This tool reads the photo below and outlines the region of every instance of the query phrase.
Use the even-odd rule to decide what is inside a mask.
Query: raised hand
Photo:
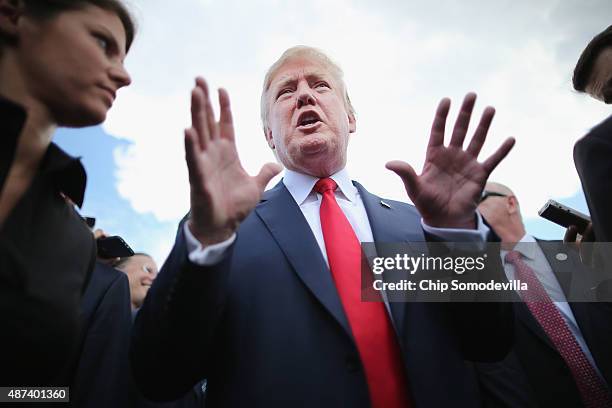
[[[252,177],[246,173],[239,160],[235,143],[233,122],[228,93],[223,89],[219,89],[220,120],[216,121],[210,98],[207,84],[203,78],[198,77],[191,96],[191,105],[192,127],[185,131],[185,140],[186,160],[189,172],[191,207],[189,226],[190,230],[203,245],[209,245],[228,239],[259,201],[265,186],[281,169],[278,164],[268,163],[263,166],[257,176]]]
[[[513,147],[515,140],[509,137],[485,162],[479,163],[477,158],[485,141],[487,133],[495,112],[494,108],[488,107],[484,110],[479,124],[466,150],[462,149],[477,94],[469,93],[465,97],[455,124],[449,146],[444,146],[445,125],[450,106],[450,99],[446,98],[442,99],[438,106],[432,128],[423,169],[421,175],[417,175],[410,165],[401,161],[392,161],[386,164],[387,168],[393,171],[401,177],[409,196],[421,214],[425,223],[433,227],[458,228],[475,229],[475,211],[481,194],[490,174]]]

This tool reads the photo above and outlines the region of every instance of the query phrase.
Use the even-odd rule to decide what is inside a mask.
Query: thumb
[[[396,173],[402,180],[408,194],[416,192],[418,181],[418,177],[415,171],[412,166],[405,162],[396,160],[386,163],[386,168]]]
[[[279,164],[273,163],[266,163],[261,169],[259,173],[255,178],[255,180],[261,190],[263,191],[272,178],[278,174],[279,174],[282,168]]]

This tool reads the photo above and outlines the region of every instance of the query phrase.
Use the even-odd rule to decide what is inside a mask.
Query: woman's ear
[[[24,5],[22,0],[0,0],[0,35],[6,38],[13,39],[17,37],[18,24],[19,18],[23,15]]]

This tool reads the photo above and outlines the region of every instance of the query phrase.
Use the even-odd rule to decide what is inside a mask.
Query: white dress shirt
[[[563,291],[544,253],[533,236],[526,234],[516,245],[513,250],[520,252],[522,256],[522,260],[530,267],[561,314],[585,355],[600,377],[603,378],[596,364],[577,323]],[[501,255],[504,270],[508,280],[515,280],[515,266],[504,260],[505,256],[510,251],[502,250]]]

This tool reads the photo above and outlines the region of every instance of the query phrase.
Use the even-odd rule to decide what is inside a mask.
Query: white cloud
[[[498,112],[485,153],[511,135],[517,137],[517,146],[492,177],[516,189],[526,215],[532,215],[547,198],[573,195],[579,187],[571,157],[572,144],[591,125],[610,113],[607,108],[571,91],[572,60],[558,57],[558,49],[571,34],[554,21],[556,2],[506,4],[496,7],[457,6],[450,1],[441,14],[430,7],[410,8],[402,3],[383,6],[351,0],[298,2],[270,1],[189,1],[173,2],[147,0],[133,2],[139,9],[141,31],[127,61],[135,83],[122,93],[105,126],[108,132],[134,142],[129,148],[116,152],[119,191],[138,212],[152,212],[160,221],[180,218],[188,208],[188,187],[183,155],[182,131],[189,123],[189,95],[194,75],[202,73],[215,84],[229,88],[236,122],[238,145],[244,165],[252,174],[273,157],[264,142],[259,121],[259,92],[265,70],[286,48],[299,43],[321,47],[343,66],[351,96],[358,112],[357,132],[350,145],[349,169],[353,177],[377,194],[407,200],[397,177],[384,169],[385,161],[401,158],[420,168],[435,107],[441,96],[452,96],[453,103],[448,129],[465,92],[475,89],[480,95],[476,113],[487,104],[495,105]],[[585,30],[574,24],[574,30]]]

